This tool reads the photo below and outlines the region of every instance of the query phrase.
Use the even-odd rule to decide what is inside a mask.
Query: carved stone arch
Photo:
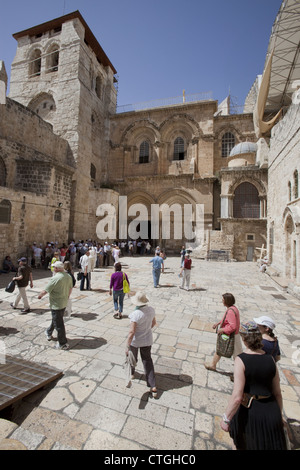
[[[234,195],[235,191],[240,184],[245,183],[249,183],[256,187],[259,197],[266,197],[267,193],[266,189],[262,182],[258,179],[254,177],[249,177],[245,176],[241,176],[233,181],[229,187],[228,190],[228,195]]]
[[[40,76],[42,68],[42,61],[43,49],[41,45],[39,44],[35,44],[29,49],[27,53],[28,73],[29,78],[36,78]]]
[[[191,146],[196,142],[197,142],[201,134],[201,131],[198,124],[188,114],[175,114],[163,122],[160,127],[162,141],[166,146],[166,153],[168,161],[191,159],[194,155]],[[182,142],[181,147],[183,147],[179,150],[180,156],[178,153],[178,149],[176,149],[176,143],[178,139]]]
[[[195,199],[191,195],[191,194],[186,191],[176,188],[172,188],[174,189],[169,189],[161,193],[157,199],[157,203],[160,205],[166,203],[164,204],[168,204],[172,205],[173,203],[186,204],[191,204],[194,206],[196,203]]]
[[[186,113],[182,114],[175,114],[168,118],[162,122],[159,128],[163,142],[171,142],[174,138],[176,133],[180,132],[184,135],[185,139],[189,142],[194,138],[199,138],[202,134],[201,130],[198,123],[190,116]]]
[[[36,113],[43,119],[47,121],[51,122],[51,118],[56,111],[56,104],[53,96],[51,93],[41,92],[31,100],[28,104],[28,108],[35,112]]]
[[[226,124],[228,125],[224,125],[221,127],[219,129],[215,134],[215,137],[217,141],[221,140],[223,135],[227,132],[229,132],[233,134],[237,139],[238,141],[235,143],[237,144],[243,141],[244,140],[246,140],[244,136],[241,131],[231,124]]]
[[[49,41],[45,47],[45,67],[46,73],[56,72],[58,70],[59,60],[60,43],[57,39],[53,39]]]
[[[131,205],[136,204],[143,204],[148,208],[146,209],[150,210],[152,204],[155,204],[156,202],[153,196],[141,188],[140,190],[135,190],[131,192],[127,195],[127,203],[128,209]]]
[[[138,135],[144,134],[146,137],[146,134],[153,144],[160,139],[160,135],[156,123],[153,121],[145,119],[140,120],[136,121],[127,127],[123,133],[121,137],[120,144],[126,146],[135,145],[135,141]]]

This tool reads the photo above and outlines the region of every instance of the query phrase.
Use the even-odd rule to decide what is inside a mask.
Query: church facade
[[[35,241],[44,244],[51,239],[62,243],[90,238],[97,240],[97,225],[102,218],[97,211],[99,205],[111,204],[120,219],[120,197],[125,198],[128,224],[137,216],[131,209],[141,205],[147,210],[140,219],[140,226],[148,227],[147,238],[164,247],[169,253],[178,251],[183,244],[188,245],[198,241],[189,239],[184,235],[174,237],[175,215],[170,211],[170,237],[164,237],[161,224],[153,237],[152,208],[165,206],[183,208],[187,205],[192,208],[192,223],[194,227],[196,207],[201,206],[203,210],[203,231],[199,256],[205,257],[210,250],[226,250],[231,258],[240,261],[255,261],[260,255],[259,247],[268,245],[268,165],[258,142],[254,127],[252,111],[236,114],[224,111],[215,100],[205,98],[194,101],[183,100],[175,104],[125,112],[117,112],[116,70],[79,12],[78,11],[15,34],[17,50],[11,69],[10,94],[0,101],[1,132],[0,137],[0,255],[24,253],[27,246]],[[6,82],[4,65],[0,74],[2,84]],[[117,220],[115,238],[120,239]]]

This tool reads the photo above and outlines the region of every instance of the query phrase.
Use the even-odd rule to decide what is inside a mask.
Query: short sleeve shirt
[[[73,282],[71,277],[68,273],[64,272],[58,272],[53,276],[48,284],[44,290],[49,293],[50,306],[51,310],[60,310],[66,307],[67,305],[70,291],[73,287]]]
[[[131,345],[138,348],[139,347],[150,346],[153,344],[152,325],[153,320],[155,316],[155,311],[153,307],[147,306],[136,308],[129,316],[130,321],[136,323],[136,331],[132,341]]]
[[[149,261],[150,262],[153,264],[153,269],[161,269],[161,268],[163,264],[163,260],[160,256],[156,256]]]
[[[23,266],[19,266],[17,276],[22,276],[23,278],[17,282],[18,287],[26,287],[28,284],[30,279],[30,275],[32,271],[30,267],[27,265],[21,265]]]

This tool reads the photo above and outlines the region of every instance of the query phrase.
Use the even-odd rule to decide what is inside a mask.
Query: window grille
[[[224,134],[222,138],[222,157],[227,157],[229,156],[231,151],[235,145],[235,138],[233,134],[229,132],[228,132]]]
[[[149,143],[146,141],[145,141],[140,145],[139,158],[139,163],[149,163]]]
[[[260,218],[260,203],[257,189],[253,184],[246,182],[241,184],[236,188],[234,196],[233,205],[233,218]]]
[[[177,137],[174,142],[174,152],[173,159],[176,160],[184,160],[185,154],[184,146],[184,142],[183,138],[179,137]]]
[[[61,212],[60,210],[56,210],[54,216],[54,221],[59,222],[62,220],[61,216]]]

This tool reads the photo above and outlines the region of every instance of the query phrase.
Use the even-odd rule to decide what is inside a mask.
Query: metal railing
[[[200,101],[205,101],[213,99],[211,90],[208,92],[204,92],[195,94],[191,94],[185,95],[185,93],[181,96],[171,98],[159,99],[133,104],[117,106],[116,113],[122,113],[142,110],[163,107],[167,106],[171,106],[189,103]]]

